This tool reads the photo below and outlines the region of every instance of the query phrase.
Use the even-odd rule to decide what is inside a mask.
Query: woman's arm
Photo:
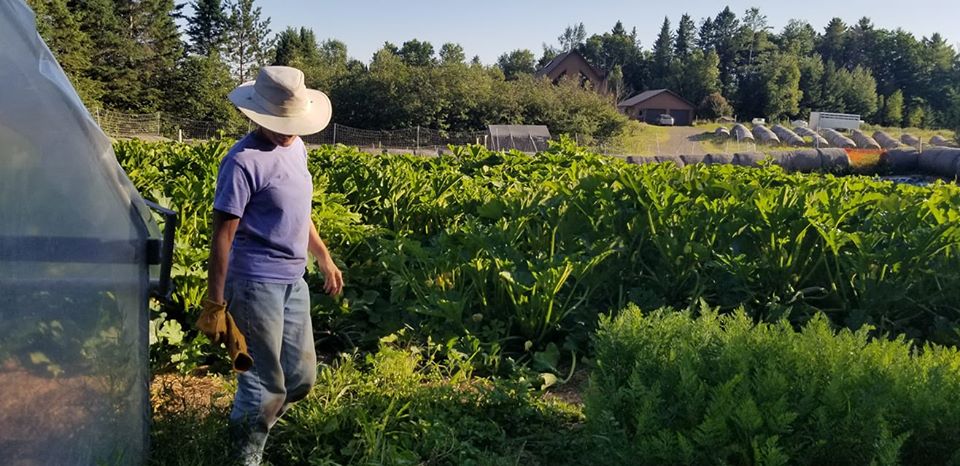
[[[327,294],[334,295],[338,295],[342,291],[343,285],[343,280],[342,273],[333,261],[326,246],[320,237],[316,228],[311,220],[308,248],[311,254],[317,259],[321,271],[324,277],[324,290]]]
[[[211,251],[208,263],[208,299],[218,303],[225,303],[224,292],[230,249],[239,224],[239,217],[214,209],[213,214],[213,232],[211,242]]]

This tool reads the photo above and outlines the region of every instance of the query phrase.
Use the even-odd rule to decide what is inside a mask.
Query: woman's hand
[[[342,274],[340,270],[329,256],[324,259],[319,261],[319,268],[324,278],[324,291],[331,296],[339,295],[342,291],[344,283]]]

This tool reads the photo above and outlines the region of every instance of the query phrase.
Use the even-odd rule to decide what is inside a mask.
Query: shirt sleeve
[[[221,164],[219,171],[215,190],[214,209],[242,218],[246,206],[250,200],[252,192],[252,181],[247,171],[237,163],[235,157],[226,157]]]

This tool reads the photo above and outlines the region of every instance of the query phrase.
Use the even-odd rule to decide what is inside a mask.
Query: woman
[[[322,92],[306,89],[302,71],[287,67],[263,67],[255,81],[241,85],[230,94],[230,100],[259,127],[235,144],[220,164],[214,202],[213,232],[209,264],[208,293],[198,327],[211,334],[203,324],[214,316],[239,330],[246,341],[253,366],[238,376],[238,387],[230,417],[231,431],[237,456],[243,464],[259,464],[269,430],[288,407],[308,394],[316,380],[316,358],[310,314],[309,292],[303,277],[309,251],[317,260],[324,279],[324,292],[339,295],[343,285],[342,274],[333,261],[310,216],[313,190],[304,143],[298,136],[319,132],[329,123],[332,111],[329,99]],[[235,368],[242,370],[249,364],[234,358]]]

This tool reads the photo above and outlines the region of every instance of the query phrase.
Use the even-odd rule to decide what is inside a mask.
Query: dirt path
[[[660,144],[660,153],[664,155],[700,155],[706,153],[698,141],[705,130],[701,128],[686,126],[668,127],[669,140]]]

